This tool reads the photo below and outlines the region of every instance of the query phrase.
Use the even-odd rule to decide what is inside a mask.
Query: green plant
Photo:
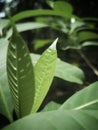
[[[2,27],[0,31],[0,37],[1,35],[0,44],[0,53],[3,55],[0,55],[0,113],[8,118],[11,124],[9,124],[1,130],[18,129],[26,129],[39,130],[37,129],[46,130],[55,130],[53,129],[62,130],[74,130],[72,129],[80,130],[84,129],[93,130],[98,128],[98,123],[97,125],[98,119],[97,113],[98,99],[98,91],[97,93],[98,81],[92,84],[80,91],[75,94],[66,101],[66,97],[63,104],[59,104],[54,102],[50,102],[44,109],[39,112],[37,112],[45,97],[51,85],[53,78],[56,77],[60,78],[66,81],[72,82],[79,84],[84,84],[85,78],[83,71],[77,67],[71,64],[65,62],[58,58],[57,57],[57,50],[56,48],[57,38],[54,43],[45,50],[42,55],[31,54],[26,44],[23,39],[18,32],[23,32],[23,31],[49,27],[53,29],[64,33],[66,37],[64,40],[64,38],[59,40],[61,47],[64,51],[68,49],[74,49],[78,50],[80,55],[82,55],[88,64],[90,65],[89,61],[86,59],[81,51],[84,46],[97,45],[97,37],[96,33],[91,32],[96,28],[90,24],[85,23],[83,20],[72,14],[73,9],[70,4],[63,2],[48,3],[52,6],[53,10],[40,10],[26,11],[18,14],[12,17],[12,21],[18,21],[25,18],[33,16],[42,16],[36,19],[37,22],[16,23],[16,27],[12,25],[11,21],[5,20],[1,20],[1,25]],[[55,16],[55,20],[53,17],[47,19],[41,15]],[[42,41],[42,45],[36,46],[39,48],[46,44]],[[15,121],[13,115],[14,111],[16,116],[17,121]],[[47,45],[47,43],[51,41],[51,39],[45,41]],[[84,29],[90,29],[88,32]],[[10,43],[8,40],[10,37]],[[58,16],[61,18],[59,20]],[[7,71],[5,70],[7,66]],[[95,40],[92,42],[91,40]]]

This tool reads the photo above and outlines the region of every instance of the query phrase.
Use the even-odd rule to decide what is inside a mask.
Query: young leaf
[[[17,113],[18,118],[22,117],[30,113],[32,107],[34,95],[34,76],[33,67],[29,53],[29,51],[24,41],[17,31],[15,27],[13,27],[13,33],[10,42],[8,46],[7,61],[7,68],[8,80],[10,85],[10,89],[12,94],[15,107],[16,115]]]
[[[36,112],[40,106],[48,91],[50,86],[53,79],[54,74],[56,65],[57,55],[56,48],[57,38],[54,42],[42,55],[35,66],[35,93],[34,102],[32,110],[32,112]]]
[[[83,109],[88,110],[92,109],[90,110],[98,110],[98,82],[96,82],[94,83],[89,86],[78,92],[66,101],[60,108],[61,109],[65,109],[63,110],[68,109],[69,110],[70,109],[79,110]]]
[[[75,111],[77,110],[55,110],[57,111],[44,112],[33,114],[19,120],[6,127],[3,129],[1,130],[97,130],[98,128],[98,115],[97,113],[98,111],[94,110],[87,110],[89,111],[84,110],[80,111],[80,110]]]
[[[73,11],[73,10],[72,6],[68,3],[63,1],[57,1],[55,2],[54,3],[54,10],[59,11],[65,12],[65,14],[66,14],[69,15],[67,14],[71,15]]]

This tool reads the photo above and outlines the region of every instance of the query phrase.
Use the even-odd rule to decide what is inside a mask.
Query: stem
[[[96,76],[98,76],[98,71],[91,63],[88,59],[83,53],[81,50],[78,50],[78,52],[83,59],[86,63],[93,71]]]

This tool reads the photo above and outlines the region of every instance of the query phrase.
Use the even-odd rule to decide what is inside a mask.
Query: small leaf
[[[32,112],[36,112],[40,106],[46,95],[49,89],[54,76],[55,69],[56,65],[57,55],[56,48],[57,38],[54,42],[42,55],[35,66],[35,95],[34,102],[32,110]]]
[[[60,108],[61,109],[65,109],[63,110],[67,109],[70,110],[68,109],[80,110],[82,109],[91,110],[89,109],[94,110],[98,110],[98,82],[96,82],[94,83],[89,86],[78,92],[67,100]]]
[[[7,71],[8,79],[10,86],[11,94],[12,94],[15,107],[15,111],[17,115],[18,118],[22,117],[30,113],[33,104],[34,92],[34,74],[33,67],[29,53],[29,51],[24,41],[20,35],[18,33],[15,27],[13,27],[13,33],[10,42],[8,46],[7,61]]]
[[[68,3],[63,1],[57,1],[55,2],[54,3],[54,10],[58,11],[65,12],[65,14],[72,14],[73,10],[72,6]]]
[[[82,42],[86,40],[90,40],[88,41],[92,40],[96,39],[94,40],[98,39],[98,34],[94,33],[95,32],[86,31],[82,31],[78,33],[78,37],[80,42]]]
[[[47,104],[41,112],[51,111],[56,110],[61,106],[61,105],[55,102],[51,101],[51,102]]]
[[[48,39],[42,39],[38,40],[34,40],[34,49],[36,50],[44,46],[49,44],[52,40]]]

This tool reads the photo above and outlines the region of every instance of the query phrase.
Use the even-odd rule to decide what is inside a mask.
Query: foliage
[[[85,81],[85,76],[83,70],[77,66],[66,62],[57,56],[59,49],[63,51],[72,50],[76,51],[85,61],[90,68],[92,69],[96,76],[98,76],[98,71],[90,62],[83,53],[83,48],[91,46],[98,46],[98,37],[96,31],[96,25],[91,23],[85,19],[80,18],[74,15],[72,6],[69,3],[62,1],[51,2],[47,1],[47,2],[52,9],[50,10],[30,10],[21,12],[15,15],[11,19],[13,20],[3,19],[0,20],[0,53],[1,51],[0,60],[0,113],[8,119],[11,124],[1,130],[18,129],[26,129],[39,130],[37,129],[46,130],[55,130],[53,129],[61,130],[65,129],[70,130],[74,129],[79,130],[85,129],[89,130],[98,129],[98,117],[96,113],[98,104],[98,87],[98,82],[93,83],[86,88]],[[76,93],[67,100],[65,98],[63,105],[55,102],[50,102],[44,109],[37,113],[50,88],[53,82],[54,76],[68,82],[71,82],[79,85],[83,85],[85,88]],[[55,35],[51,36],[46,39],[34,39],[34,48],[39,49],[48,45],[47,49],[45,48],[44,52],[40,55],[31,53],[27,45],[18,32],[25,32],[23,31],[34,30],[36,33],[35,29],[43,32],[42,28],[50,29],[56,33],[56,37],[58,37],[58,33],[62,33],[64,35],[55,40],[51,45],[51,41],[55,38]],[[30,17],[35,17],[35,22],[27,21],[29,22],[19,22],[21,21]],[[14,118],[13,112],[15,115],[17,121],[13,122]],[[16,22],[16,25],[13,23]]]

